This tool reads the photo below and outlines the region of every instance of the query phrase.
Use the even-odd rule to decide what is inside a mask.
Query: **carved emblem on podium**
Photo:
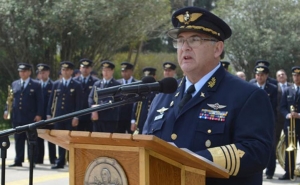
[[[84,179],[84,185],[128,185],[126,174],[120,165],[115,159],[106,157],[99,157],[92,161],[87,168],[86,171]]]

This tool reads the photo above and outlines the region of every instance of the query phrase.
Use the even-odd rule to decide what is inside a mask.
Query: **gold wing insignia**
[[[221,109],[226,107],[226,105],[221,105],[218,103],[214,103],[216,104],[207,104],[207,105],[215,110]]]
[[[189,24],[189,23],[194,21],[201,17],[203,14],[201,13],[195,13],[189,14],[189,12],[185,12],[187,13],[179,15],[176,17],[179,21],[180,22],[185,24]]]

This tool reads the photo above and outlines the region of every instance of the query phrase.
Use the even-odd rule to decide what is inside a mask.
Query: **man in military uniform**
[[[294,157],[300,137],[299,132],[300,134],[300,89],[299,91],[300,85],[300,66],[294,66],[292,69],[292,76],[294,84],[293,85],[286,88],[282,96],[280,107],[280,110],[282,114],[285,118],[284,129],[286,144],[287,148],[289,146],[288,141],[288,136],[292,134],[293,134],[291,130],[289,132],[287,127],[291,127],[291,119],[295,119],[295,131],[296,143],[293,143],[295,148],[295,150],[289,152],[285,152],[285,170],[286,172],[283,176],[278,179],[280,180],[284,180],[293,179],[294,177],[295,162]],[[289,165],[289,160],[290,162],[291,165]]]
[[[268,76],[269,72],[269,68],[265,66],[259,66],[259,65],[254,68],[254,70],[256,82],[253,84],[260,88],[264,90],[267,94],[271,103],[275,117],[274,116],[274,120],[277,114],[277,86],[274,85],[268,82],[267,81]],[[274,129],[274,141],[272,150],[269,162],[266,169],[266,178],[268,179],[272,179],[275,171],[276,165],[276,151],[275,132],[275,126]]]
[[[167,77],[171,77],[175,78],[176,74],[176,67],[177,67],[174,63],[170,62],[166,61],[168,62],[164,62],[163,65],[164,73],[163,73],[165,78]]]
[[[265,66],[269,68],[270,64],[268,61],[264,60],[257,60],[255,64],[255,66]],[[268,75],[267,82],[272,84],[276,86],[277,86],[277,85],[278,81],[277,83],[276,79],[272,78],[269,76]],[[256,82],[256,81],[255,77],[254,79],[252,79],[248,82],[252,83]]]
[[[92,61],[88,59],[82,59],[79,61],[80,65],[80,69],[81,75],[77,77],[74,78],[74,80],[81,82],[83,90],[83,94],[81,99],[82,101],[82,108],[84,109],[89,108],[88,99],[90,93],[95,82],[99,80],[99,79],[91,75],[90,74],[92,70],[93,61]],[[91,120],[91,114],[87,114],[79,117],[79,124],[77,128],[77,130],[82,131],[88,131],[92,132],[93,128],[93,124]]]
[[[64,61],[60,63],[61,69],[62,79],[55,81],[52,88],[52,92],[50,96],[47,111],[47,119],[52,119],[50,118],[61,116],[73,112],[78,111],[82,109],[82,88],[80,82],[76,81],[72,77],[74,66],[73,62],[68,61]],[[73,119],[66,120],[54,123],[54,129],[61,130],[75,130],[78,125],[78,117],[74,117]],[[64,168],[66,151],[63,147],[59,147],[59,157],[55,165],[50,168],[53,169]]]
[[[100,106],[107,103],[113,99],[110,97],[97,99],[95,96],[95,93],[100,92],[97,94],[101,95],[101,89],[102,89],[119,85],[121,85],[118,81],[113,78],[114,71],[115,65],[110,61],[106,60],[101,62],[102,71],[103,79],[100,80],[96,82],[95,83],[93,87],[89,96],[89,107],[93,106],[98,105]],[[100,111],[98,111],[98,114],[94,113],[92,113],[92,119],[94,120],[93,125],[93,131],[98,132],[108,132],[113,133],[117,131],[119,116],[119,108],[118,107]],[[95,117],[93,115],[99,115]]]
[[[131,120],[132,110],[133,104],[127,104],[119,107],[120,109],[119,117],[118,128],[117,132],[120,133],[132,133],[131,128]],[[122,62],[121,65],[121,74],[123,78],[118,80],[122,85],[129,84],[138,81],[132,77],[133,73],[134,67],[131,63],[127,62]]]
[[[32,66],[26,63],[19,63],[18,68],[20,79],[13,82],[11,86],[13,93],[12,116],[12,124],[13,128],[40,121],[42,117],[44,104],[43,101],[42,93],[40,84],[37,81],[30,78],[31,74],[31,70]],[[8,166],[10,167],[21,166],[24,161],[24,154],[26,137],[26,133],[22,132],[14,135],[15,140],[15,144],[16,156],[13,164]],[[7,110],[4,114],[4,119],[7,119]]]
[[[41,63],[36,66],[40,77],[40,85],[41,85],[44,102],[43,112],[42,119],[45,120],[47,119],[47,110],[49,99],[50,96],[52,91],[53,81],[49,78],[50,72],[50,66],[46,64]],[[35,163],[38,164],[43,164],[44,160],[44,139],[38,137],[37,144],[38,142],[37,156],[35,159]],[[49,159],[51,164],[55,164],[56,158],[57,160],[56,153],[56,145],[50,142],[48,142]],[[42,128],[47,129],[53,129],[53,125],[52,124],[44,127]]]
[[[152,92],[150,92],[147,96],[146,98],[139,102],[134,103],[134,105],[132,111],[131,130],[136,132],[137,133],[141,134],[147,117],[150,106],[153,100],[156,95],[156,93]],[[155,78],[156,72],[156,68],[150,67],[146,67],[143,69],[144,77],[149,76],[151,76]]]
[[[228,71],[229,66],[230,64],[230,62],[226,61],[220,61],[221,65],[223,66],[226,71]]]
[[[198,155],[203,157],[227,169],[230,175],[229,179],[211,178],[206,178],[206,185],[261,185],[263,171],[267,164],[272,150],[274,122],[274,114],[268,96],[263,90],[237,78],[225,70],[220,63],[220,56],[224,48],[224,40],[231,36],[231,29],[223,20],[205,9],[194,7],[185,7],[174,12],[172,18],[173,28],[166,33],[173,39],[173,45],[177,50],[178,63],[185,75],[178,87],[177,91],[172,94],[166,94],[160,93],[154,98],[142,133],[154,135],[168,142],[172,142],[179,148],[186,148]]]

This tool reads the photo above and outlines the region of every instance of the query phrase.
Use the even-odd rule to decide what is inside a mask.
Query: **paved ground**
[[[50,170],[51,165],[50,164],[47,155],[44,161],[45,164],[41,165],[36,165],[36,168],[34,168],[33,181],[33,185],[54,185],[52,184],[61,185],[69,185],[69,180],[68,165],[64,169],[56,170]],[[6,165],[5,185],[29,185],[29,163],[27,162],[23,163],[23,167],[18,167],[12,168],[6,166],[13,163],[15,155],[14,149],[15,145],[13,140],[11,140],[11,145],[7,152]],[[275,174],[274,179],[271,180],[263,179],[263,185],[273,185],[280,184],[293,185],[297,184],[300,185],[300,177],[294,182],[287,180],[283,181],[279,181],[278,178],[284,174],[284,171],[278,163]],[[46,149],[46,155],[48,152]],[[47,143],[44,144],[47,146]],[[300,159],[299,155],[298,160]]]

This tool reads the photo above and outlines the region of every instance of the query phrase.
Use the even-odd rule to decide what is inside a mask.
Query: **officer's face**
[[[41,80],[45,81],[49,78],[50,72],[51,71],[40,71],[39,74]]]
[[[126,70],[122,70],[121,73],[122,77],[126,80],[127,80],[132,76],[133,72],[133,70],[129,69],[124,69]]]
[[[224,43],[220,41],[216,42],[210,41],[205,41],[201,40],[203,41],[199,41],[199,45],[195,47],[190,47],[187,42],[188,41],[185,41],[182,47],[177,49],[177,54],[178,62],[180,66],[184,73],[185,74],[189,77],[190,76],[197,76],[197,81],[206,74],[210,71],[217,66],[220,60],[220,56],[223,50],[224,44]],[[188,38],[197,36],[201,38],[211,38],[210,36],[203,34],[192,32],[183,32],[178,35],[178,38],[186,39]]]
[[[85,77],[89,75],[91,73],[92,69],[92,67],[90,66],[81,66],[80,69],[81,74]]]
[[[174,77],[175,75],[175,70],[169,69],[164,69],[164,77]]]
[[[19,75],[22,80],[25,80],[30,77],[31,73],[31,71],[29,70],[21,70],[23,71],[19,71]]]
[[[276,78],[278,82],[283,83],[285,83],[287,81],[287,77],[285,72],[283,71],[278,71],[276,74]]]
[[[255,75],[256,79],[258,83],[258,84],[262,85],[265,84],[266,80],[267,80],[268,74],[263,73],[259,73]]]
[[[103,78],[107,80],[111,79],[113,76],[114,70],[110,68],[103,68],[102,71]]]
[[[300,74],[293,74],[293,82],[298,86],[300,86]]]
[[[73,69],[67,68],[62,68],[61,71],[62,77],[66,79],[67,79],[71,78],[73,73]]]

